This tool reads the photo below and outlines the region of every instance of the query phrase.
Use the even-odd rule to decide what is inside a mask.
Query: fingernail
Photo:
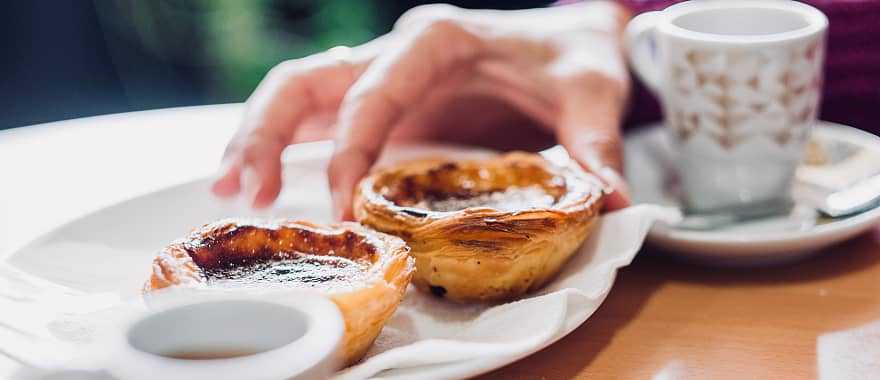
[[[213,186],[211,191],[209,192],[211,198],[215,201],[222,203],[230,203],[236,198],[236,194],[230,193],[226,193],[218,192]]]
[[[266,208],[271,205],[272,202],[259,201],[258,199],[254,198],[251,207],[256,210],[261,210]]]
[[[211,186],[210,191],[211,195],[217,198],[227,198],[232,194],[229,194],[219,181],[219,179],[215,179]]]
[[[612,168],[607,166],[604,166],[595,171],[597,176],[606,181],[610,184],[614,184],[622,182],[622,178],[617,172],[617,171]]]
[[[605,166],[595,171],[595,174],[601,178],[611,189],[613,191],[619,192],[627,198],[629,198],[629,191],[625,180],[621,174],[611,167]]]
[[[219,198],[228,198],[236,195],[235,189],[230,184],[230,179],[226,177],[230,174],[222,168],[218,172],[213,175],[212,180],[211,188],[210,189],[212,194]]]

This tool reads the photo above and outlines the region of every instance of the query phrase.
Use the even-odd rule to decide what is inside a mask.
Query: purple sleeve
[[[812,5],[823,11],[830,20],[825,70],[825,84],[820,118],[857,127],[880,135],[880,0],[810,0],[804,2]],[[636,125],[660,119],[659,107],[654,99],[641,84],[635,84],[632,105],[627,125]],[[618,0],[636,14],[643,12],[662,9],[680,1],[668,0]]]

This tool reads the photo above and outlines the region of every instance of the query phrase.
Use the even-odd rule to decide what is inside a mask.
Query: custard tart
[[[355,363],[363,357],[389,318],[396,310],[412,277],[414,262],[408,255],[408,248],[400,238],[369,230],[355,223],[343,223],[326,226],[300,221],[259,222],[238,220],[222,220],[196,229],[188,236],[164,248],[153,261],[152,274],[143,291],[148,292],[172,286],[188,286],[230,288],[252,287],[265,289],[271,287],[312,288],[327,294],[338,306],[344,318],[346,327],[341,350],[346,366]]]
[[[401,237],[407,242],[416,261],[416,272],[412,281],[417,288],[454,301],[463,302],[508,300],[540,287],[553,278],[584,241],[593,228],[600,212],[605,191],[599,180],[573,163],[562,165],[554,164],[535,154],[515,152],[487,159],[465,160],[427,159],[402,163],[376,170],[358,185],[353,206],[357,220],[374,229]]]

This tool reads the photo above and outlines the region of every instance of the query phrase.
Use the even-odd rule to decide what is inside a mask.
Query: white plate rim
[[[620,269],[630,264],[626,262],[617,264],[611,269],[609,286],[596,298],[598,302],[596,310],[576,319],[576,323],[566,324],[557,335],[535,349],[518,355],[447,363],[429,366],[426,378],[434,379],[455,378],[469,378],[485,374],[516,362],[544,349],[560,340],[585,323],[600,307],[610,293]],[[12,259],[21,255],[26,255],[26,251],[44,242],[59,232],[83,219],[92,217],[106,209],[115,207],[138,198],[161,192],[172,191],[178,188],[189,186],[211,178],[211,174],[198,173],[192,178],[183,182],[172,183],[160,188],[103,205],[48,229],[44,232],[17,248],[13,249],[0,259],[0,264],[5,264],[48,281],[54,281],[32,273],[28,269],[17,266]],[[327,161],[335,146],[331,140],[321,140],[290,145],[296,149],[285,150],[282,160],[286,166],[293,163],[301,164],[313,161]]]

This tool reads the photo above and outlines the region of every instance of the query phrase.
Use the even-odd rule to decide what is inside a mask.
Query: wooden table
[[[875,231],[833,248],[805,262],[787,267],[753,270],[712,269],[679,262],[648,249],[643,250],[632,265],[622,270],[609,296],[600,308],[586,323],[558,342],[538,353],[483,377],[489,379],[802,379],[817,377],[816,339],[821,334],[854,327],[880,319],[880,231]],[[864,374],[869,378],[880,378],[880,374]]]
[[[622,271],[609,297],[594,316],[570,335],[537,354],[482,377],[488,379],[655,378],[662,379],[697,378],[811,378],[817,376],[816,339],[820,334],[858,326],[880,318],[880,230],[834,248],[811,260],[783,268],[755,270],[725,270],[700,267],[678,262],[646,249],[633,265]],[[83,119],[0,132],[0,258],[51,228],[92,210],[214,171],[225,143],[235,129],[241,110],[239,104],[164,110]],[[11,364],[0,360],[0,379],[11,369]]]

